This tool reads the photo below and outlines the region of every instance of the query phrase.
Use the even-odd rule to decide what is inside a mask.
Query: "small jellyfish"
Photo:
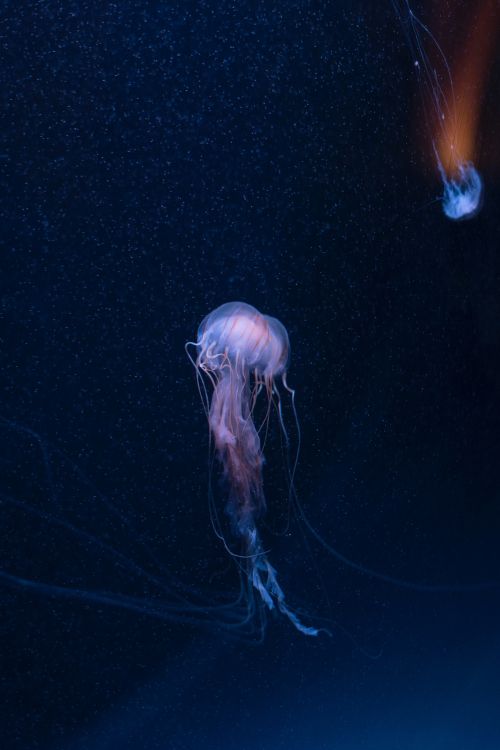
[[[459,163],[454,176],[448,177],[438,157],[437,156],[438,165],[444,188],[442,203],[443,211],[447,217],[453,220],[459,220],[473,218],[481,208],[482,202],[482,179],[472,163]]]
[[[430,132],[436,163],[443,187],[441,201],[444,214],[453,221],[475,217],[483,205],[483,181],[474,164],[477,156],[478,130],[480,121],[481,105],[493,59],[498,24],[494,21],[498,13],[494,3],[489,0],[462,9],[468,32],[465,41],[448,33],[439,42],[435,33],[415,15],[407,0],[392,0],[392,4],[405,32],[412,56],[422,98],[426,124]],[[457,48],[458,52],[454,57],[453,71],[443,48],[443,42],[450,49]]]
[[[235,558],[246,581],[249,612],[253,612],[255,593],[268,610],[277,610],[287,617],[298,630],[307,635],[317,635],[319,631],[313,627],[305,625],[287,603],[275,569],[271,564],[262,543],[258,525],[265,512],[266,505],[263,487],[263,469],[264,459],[259,433],[253,420],[254,408],[261,393],[267,400],[264,423],[269,420],[274,397],[277,404],[282,425],[279,392],[276,379],[280,378],[283,387],[293,396],[294,392],[287,385],[286,376],[290,349],[287,331],[277,319],[260,313],[253,307],[240,301],[221,305],[206,317],[201,324],[196,342],[191,342],[196,349],[196,359],[192,360],[202,381],[204,374],[212,391],[211,400],[207,392],[205,401],[210,434],[214,442],[216,454],[222,467],[228,490],[226,511],[231,521],[232,532],[239,545],[238,553],[232,552],[224,539],[225,546]]]

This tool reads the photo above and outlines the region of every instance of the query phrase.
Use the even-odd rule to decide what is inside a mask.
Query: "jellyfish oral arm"
[[[276,572],[270,563],[265,553],[257,552],[252,556],[251,580],[254,587],[259,593],[262,599],[269,610],[273,610],[277,606],[278,610],[290,620],[297,630],[306,635],[313,636],[317,636],[320,631],[314,627],[304,625],[297,615],[287,606],[284,593],[277,580]],[[255,539],[254,544],[259,545],[256,549],[260,548],[260,542],[258,538],[258,534],[255,534]]]
[[[317,635],[319,631],[315,628],[304,625],[293,611],[287,606],[284,593],[277,580],[277,574],[263,549],[255,521],[265,510],[262,476],[263,459],[259,437],[250,414],[250,389],[247,381],[242,383],[226,370],[215,387],[209,418],[219,458],[230,487],[230,494],[227,511],[232,520],[235,531],[243,542],[248,579],[269,610],[276,608],[288,618],[299,631],[307,635]]]
[[[263,512],[265,504],[262,488],[262,471],[263,459],[260,448],[260,441],[250,414],[250,389],[247,381],[238,375],[237,369],[226,369],[221,371],[219,379],[214,388],[209,415],[209,426],[214,438],[217,453],[230,489],[229,505],[228,510],[238,533],[244,533],[249,520]]]

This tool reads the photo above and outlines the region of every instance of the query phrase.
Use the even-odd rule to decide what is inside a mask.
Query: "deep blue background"
[[[499,579],[500,515],[500,192],[492,145],[484,135],[480,164],[487,182],[484,210],[474,221],[452,225],[441,215],[432,156],[423,154],[416,85],[402,31],[389,2],[176,2],[17,2],[2,3],[2,249],[1,571],[31,580],[141,597],[143,613],[1,584],[1,748],[222,748],[226,750],[404,748],[498,749],[500,741],[500,596],[498,592],[422,594],[389,586],[345,568],[292,527],[290,536],[274,536],[286,513],[276,434],[267,448],[266,480],[270,527],[264,535],[289,600],[330,621],[333,638],[306,639],[281,619],[271,620],[263,643],[229,638],[223,631],[150,616],[146,611],[184,584],[215,598],[219,590],[237,590],[238,580],[210,526],[207,502],[206,425],[184,346],[205,314],[223,302],[239,298],[284,321],[292,343],[291,383],[296,390],[303,440],[296,488],[312,523],[335,548],[364,565],[410,581],[463,585]],[[493,69],[483,121],[492,121],[500,77]],[[146,586],[125,561],[134,561],[160,577],[161,587]],[[121,563],[106,553],[106,544],[122,554]]]

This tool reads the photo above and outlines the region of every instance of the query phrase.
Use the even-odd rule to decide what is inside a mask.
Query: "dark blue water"
[[[52,750],[131,748],[257,750],[497,749],[500,743],[500,591],[494,587],[471,591],[467,587],[499,580],[500,488],[500,191],[492,133],[481,142],[486,198],[481,215],[455,225],[442,216],[432,155],[423,153],[413,68],[391,3],[65,2],[4,2],[2,12],[2,184],[1,505],[0,747]],[[265,473],[268,514],[262,534],[290,603],[332,634],[305,638],[283,618],[270,616],[265,631],[230,632],[209,608],[238,592],[238,574],[210,525],[207,495],[207,426],[184,345],[210,310],[230,300],[244,300],[285,323],[293,346],[289,382],[296,390],[303,442],[295,486],[308,518],[327,543],[359,564],[409,582],[465,588],[427,593],[388,584],[344,566],[294,521],[286,535],[287,497],[278,431],[271,428]],[[499,78],[493,70],[484,121],[494,120]]]

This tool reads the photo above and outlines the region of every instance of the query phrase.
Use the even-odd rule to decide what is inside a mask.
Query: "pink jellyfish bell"
[[[276,319],[259,313],[253,306],[240,302],[232,302],[220,306],[206,317],[200,326],[196,343],[197,353],[195,365],[199,373],[204,373],[214,389],[207,410],[210,432],[213,437],[217,455],[222,465],[229,489],[227,510],[232,522],[235,535],[241,540],[242,554],[237,556],[244,564],[243,569],[250,583],[249,594],[255,589],[269,610],[276,608],[287,616],[297,629],[308,635],[317,635],[318,629],[304,625],[286,603],[284,594],[277,580],[276,572],[263,549],[256,522],[265,510],[262,472],[264,460],[259,436],[253,420],[253,410],[259,394],[264,391],[268,400],[266,420],[269,416],[273,394],[277,393],[276,377],[280,376],[285,388],[293,394],[285,381],[290,349],[288,335],[283,325]]]

